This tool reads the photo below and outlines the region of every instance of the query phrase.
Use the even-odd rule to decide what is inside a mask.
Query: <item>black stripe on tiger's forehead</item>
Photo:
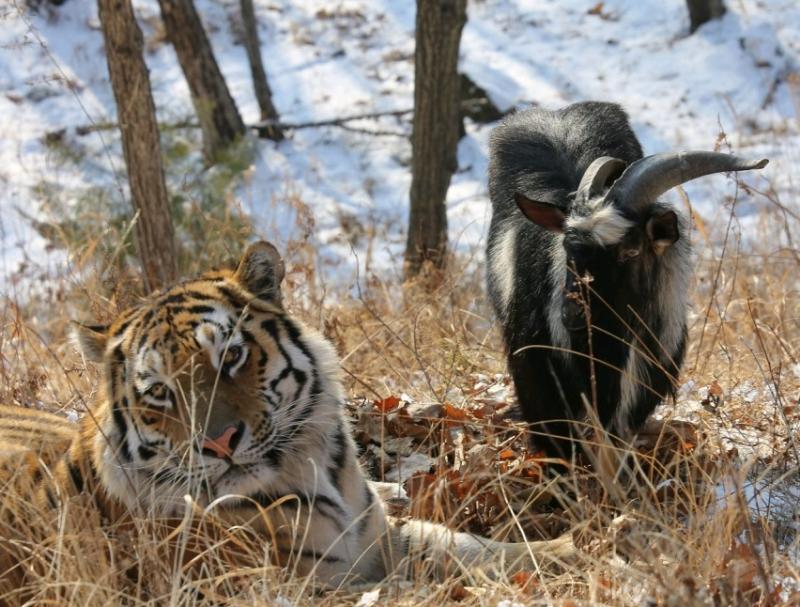
[[[269,301],[256,299],[234,280],[223,276],[211,279],[204,278],[183,282],[124,312],[112,327],[111,336],[117,343],[113,350],[116,354],[111,363],[123,363],[125,358],[142,353],[145,349],[154,349],[173,361],[180,352],[190,353],[204,349],[197,336],[197,328],[205,324],[213,327],[218,339],[232,335],[237,326],[244,340],[249,343],[257,343],[258,339],[244,325],[253,321],[266,322],[274,330],[266,332],[277,342],[281,337],[277,328],[285,331],[284,336],[297,346],[313,365],[313,357],[300,338],[300,332],[286,316],[282,308]]]
[[[122,312],[111,327],[110,337],[118,337],[127,331],[134,324],[150,324],[153,316],[160,310],[166,307],[176,311],[215,302],[223,303],[239,312],[249,305],[255,312],[272,313],[278,316],[283,316],[283,310],[273,302],[256,298],[239,284],[232,276],[231,272],[214,272],[207,276],[183,281],[155,294],[140,304]]]

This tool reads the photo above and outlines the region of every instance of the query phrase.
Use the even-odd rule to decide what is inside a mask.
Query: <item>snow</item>
[[[372,607],[378,600],[382,589],[378,588],[371,591],[364,592],[360,597],[357,603],[356,602],[356,607]]]
[[[800,544],[796,541],[800,530],[800,509],[798,505],[800,498],[800,484],[795,470],[780,471],[770,467],[754,466],[745,478],[734,478],[729,476],[719,481],[716,487],[717,503],[719,507],[730,504],[737,508],[740,503],[744,505],[753,521],[769,521],[773,535],[781,552],[785,551],[794,567],[800,565]]]
[[[434,459],[422,453],[411,453],[411,454],[397,458],[398,465],[392,466],[384,475],[384,479],[389,482],[403,483],[416,474],[421,472],[426,473],[430,470],[435,463]]]
[[[761,191],[773,188],[784,204],[797,213],[800,203],[787,193],[797,188],[800,27],[800,7],[792,0],[744,0],[728,3],[728,14],[690,36],[684,0],[607,0],[597,15],[587,0],[476,0],[469,3],[469,19],[463,34],[460,68],[485,89],[501,108],[523,108],[534,102],[550,109],[590,98],[623,103],[647,153],[676,149],[714,149],[722,129],[728,136],[721,146],[751,157],[770,157],[768,169],[740,177]],[[34,265],[45,278],[69,271],[64,253],[52,250],[26,217],[46,216],[46,200],[35,191],[44,181],[55,185],[66,196],[90,186],[105,187],[119,204],[125,204],[124,165],[116,132],[106,130],[81,137],[72,135],[76,126],[113,121],[115,109],[107,75],[95,2],[77,0],[29,14],[18,0],[0,6],[0,282],[14,296],[20,264]],[[285,249],[306,238],[317,253],[321,274],[329,282],[347,287],[354,280],[357,262],[362,273],[399,274],[405,237],[411,149],[406,136],[370,135],[334,128],[297,129],[281,144],[261,140],[248,178],[237,194],[256,221],[259,233]],[[414,3],[385,0],[256,0],[264,57],[276,105],[284,121],[296,123],[366,112],[410,109],[413,104]],[[459,143],[459,167],[448,194],[450,241],[457,250],[468,252],[482,249],[490,214],[486,190],[487,142],[492,125],[467,124],[467,136]],[[233,0],[197,0],[219,63],[246,122],[259,119],[244,49],[237,41],[238,3]],[[188,91],[171,47],[159,42],[156,0],[134,1],[148,44],[147,60],[160,120],[169,122],[192,116]],[[722,203],[738,195],[737,211],[745,243],[756,236],[757,211],[771,206],[767,198],[737,190],[733,179],[719,176],[688,184],[685,189],[706,224],[718,215]],[[86,160],[77,165],[60,162],[43,142],[44,134],[62,129],[83,147]],[[359,121],[352,126],[409,135],[409,117]]]

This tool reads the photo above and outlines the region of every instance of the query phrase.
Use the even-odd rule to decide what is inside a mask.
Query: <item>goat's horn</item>
[[[577,191],[577,198],[586,200],[603,193],[611,182],[622,174],[628,163],[620,159],[608,156],[604,156],[596,159],[591,163],[584,173],[579,184]]]
[[[767,165],[768,158],[755,161],[723,153],[700,151],[655,154],[641,159],[631,164],[615,182],[606,195],[607,201],[618,206],[638,210],[655,201],[662,194],[676,186],[700,177],[715,173],[760,169]]]

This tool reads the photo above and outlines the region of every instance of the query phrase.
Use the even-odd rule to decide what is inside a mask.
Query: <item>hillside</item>
[[[338,348],[348,391],[348,409],[367,470],[399,494],[397,510],[486,534],[549,538],[568,528],[579,529],[584,559],[561,571],[488,581],[479,577],[435,583],[389,583],[354,594],[310,594],[303,582],[271,571],[238,571],[243,583],[216,569],[204,580],[216,590],[246,587],[248,592],[223,604],[464,604],[491,605],[564,604],[652,605],[796,604],[800,597],[800,479],[800,281],[800,6],[793,0],[727,0],[728,13],[690,36],[684,0],[471,0],[462,42],[460,67],[504,113],[535,105],[551,108],[589,99],[615,101],[626,109],[647,153],[678,149],[717,149],[771,161],[764,171],[699,179],[667,197],[692,214],[696,274],[691,296],[689,349],[676,402],[663,404],[633,452],[648,482],[629,495],[619,495],[597,462],[578,471],[570,486],[540,485],[544,463],[527,450],[499,337],[484,291],[483,257],[490,212],[486,183],[489,124],[467,121],[447,202],[452,256],[448,275],[433,291],[401,283],[408,203],[415,14],[412,0],[255,0],[266,67],[281,121],[294,126],[282,143],[250,139],[219,166],[204,172],[188,89],[164,33],[156,0],[133,0],[143,30],[181,248],[181,267],[187,276],[237,257],[246,241],[257,236],[273,241],[287,258],[286,301],[290,311],[324,332]],[[57,411],[74,422],[97,391],[98,370],[77,355],[67,337],[70,320],[105,321],[142,295],[132,243],[124,166],[95,2],[68,0],[57,8],[43,1],[8,0],[0,10],[0,401]],[[196,0],[224,75],[247,124],[258,119],[235,0]],[[92,595],[79,543],[67,551],[51,582],[73,588],[75,605],[125,594]],[[136,550],[173,604],[205,604],[180,594],[188,586],[145,540]],[[326,126],[308,124],[376,112],[396,114]]]

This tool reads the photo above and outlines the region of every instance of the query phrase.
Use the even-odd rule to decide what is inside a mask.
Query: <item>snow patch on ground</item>
[[[731,4],[725,17],[690,35],[684,0],[608,0],[600,14],[589,14],[586,1],[485,0],[471,3],[462,42],[461,67],[503,108],[521,108],[534,103],[551,108],[586,99],[603,99],[623,103],[648,153],[680,148],[713,149],[722,128],[736,153],[772,159],[766,171],[744,175],[743,180],[761,191],[771,186],[795,212],[799,205],[784,194],[798,185],[797,73],[800,50],[800,8],[791,0],[745,0]],[[23,12],[21,0],[0,7],[0,279],[12,296],[20,264],[35,266],[44,278],[63,272],[65,260],[31,224],[45,212],[47,200],[35,191],[44,182],[60,184],[65,191],[99,184],[125,205],[124,166],[116,133],[106,130],[78,138],[86,160],[77,166],[62,163],[43,137],[60,129],[114,120],[115,113],[94,3],[73,1],[58,9],[43,7],[38,14]],[[325,280],[345,287],[353,281],[357,264],[363,272],[399,274],[405,237],[409,176],[410,147],[406,136],[375,136],[334,128],[297,130],[283,143],[259,142],[251,177],[238,193],[262,234],[280,246],[306,236],[297,219],[299,205],[314,219],[311,238]],[[407,109],[413,106],[414,5],[410,2],[347,0],[334,5],[324,0],[256,0],[265,61],[278,110],[286,122],[306,122],[357,113]],[[459,145],[459,168],[447,196],[451,240],[456,250],[482,249],[490,214],[486,189],[488,125],[467,124],[467,135]],[[245,52],[237,40],[237,2],[197,0],[220,66],[247,123],[258,119]],[[171,47],[158,41],[158,8],[155,0],[134,1],[148,44],[147,59],[160,119],[167,123],[193,115],[188,92]],[[707,224],[718,216],[723,202],[738,194],[733,179],[718,176],[687,185],[686,192]],[[739,190],[737,210],[745,240],[755,237],[756,212],[770,203]],[[352,126],[410,134],[409,116],[357,122]]]

